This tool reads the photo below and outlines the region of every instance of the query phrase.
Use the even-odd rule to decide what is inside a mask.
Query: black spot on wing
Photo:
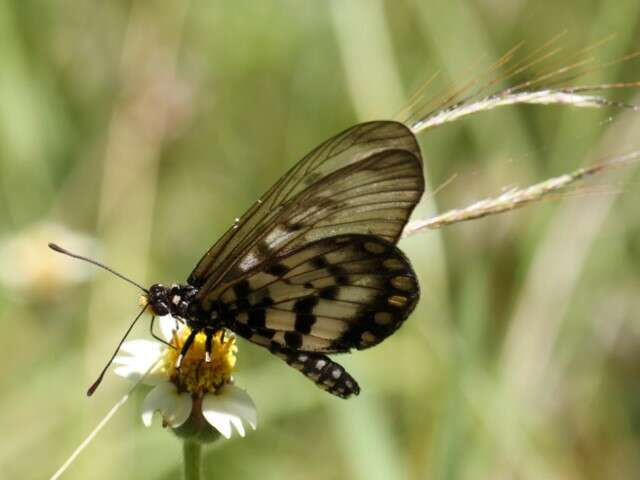
[[[273,305],[274,303],[273,299],[268,295],[266,295],[261,298],[261,299],[257,304],[257,306],[261,306],[266,307]]]
[[[326,259],[322,256],[317,256],[313,258],[312,258],[310,262],[313,267],[317,269],[321,269],[326,267],[329,265]]]
[[[296,332],[303,334],[307,334],[311,333],[311,329],[316,321],[316,317],[312,314],[308,313],[297,313],[295,320],[295,328]]]
[[[253,328],[265,328],[266,317],[266,313],[265,309],[259,308],[257,309],[252,309],[248,311],[248,325]]]
[[[349,279],[348,275],[343,267],[339,265],[332,265],[327,268],[328,272],[334,277],[337,285],[344,285],[348,283]]]
[[[260,328],[256,330],[256,334],[261,336],[267,339],[272,339],[276,333],[276,331],[272,329],[266,328]]]
[[[301,314],[309,314],[313,312],[313,308],[318,304],[318,298],[314,296],[309,296],[300,299],[295,302],[294,307],[294,312]]]
[[[321,299],[334,300],[338,295],[340,290],[338,286],[330,286],[321,289],[318,294]]]
[[[238,298],[235,303],[236,308],[241,311],[243,311],[247,310],[252,307],[251,306],[250,301],[249,303],[248,299],[243,297],[244,298]]]
[[[255,330],[250,327],[249,325],[238,322],[229,322],[229,326],[235,333],[248,340],[250,340],[254,334]]]
[[[302,336],[300,333],[289,331],[284,334],[284,339],[287,346],[288,347],[295,350],[299,349],[302,345]]]
[[[280,263],[276,263],[268,267],[265,271],[269,274],[278,277],[283,277],[289,270],[286,266]]]
[[[295,232],[301,230],[303,227],[304,229],[304,224],[303,224],[299,222],[294,222],[286,225],[287,230],[290,231]]]
[[[233,289],[235,294],[238,299],[245,297],[250,293],[251,293],[251,289],[249,283],[246,279],[240,281],[233,286]]]

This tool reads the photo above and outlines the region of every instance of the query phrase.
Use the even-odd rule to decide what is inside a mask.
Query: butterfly
[[[346,370],[326,355],[365,349],[378,344],[397,330],[413,310],[419,298],[419,285],[409,260],[396,246],[405,225],[424,191],[422,156],[415,136],[405,124],[389,121],[374,121],[353,126],[324,142],[296,164],[265,193],[203,256],[184,284],[165,286],[158,283],[145,290],[147,302],[154,316],[171,315],[185,322],[192,329],[178,356],[178,366],[199,332],[205,334],[208,360],[214,335],[227,329],[251,342],[267,349],[329,393],[344,398],[359,394],[360,386]]]

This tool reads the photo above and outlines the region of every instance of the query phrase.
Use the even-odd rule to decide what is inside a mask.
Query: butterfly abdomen
[[[270,351],[311,380],[318,386],[329,393],[345,399],[360,393],[360,388],[357,382],[342,366],[335,362],[325,355],[312,352],[301,352],[280,347],[278,344],[272,343]]]

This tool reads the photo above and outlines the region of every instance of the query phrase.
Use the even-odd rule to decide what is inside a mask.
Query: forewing
[[[243,216],[205,255],[189,277],[188,282],[200,289],[199,300],[204,303],[211,302],[232,284],[241,280],[247,273],[274,256],[291,251],[312,241],[343,234],[368,234],[381,237],[393,243],[397,241],[408,218],[423,193],[424,184],[420,152],[414,134],[405,126],[397,122],[380,121],[357,125],[328,140],[305,157],[286,174],[257,202]]]
[[[221,313],[224,324],[239,335],[259,345],[278,351],[282,349],[299,352],[335,353],[367,348],[377,344],[397,330],[414,308],[419,296],[417,279],[407,259],[395,245],[378,237],[362,235],[341,235],[320,240],[272,259],[262,268],[252,271],[240,282],[225,290],[210,308]]]

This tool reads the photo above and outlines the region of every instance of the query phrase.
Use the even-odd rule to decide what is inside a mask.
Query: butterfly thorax
[[[191,319],[198,322],[198,316],[194,308],[196,305],[193,301],[199,290],[191,285],[174,284],[169,287],[159,284],[154,284],[149,288],[149,292],[147,297],[149,305],[154,315],[162,316],[170,314],[185,319],[189,324]]]

